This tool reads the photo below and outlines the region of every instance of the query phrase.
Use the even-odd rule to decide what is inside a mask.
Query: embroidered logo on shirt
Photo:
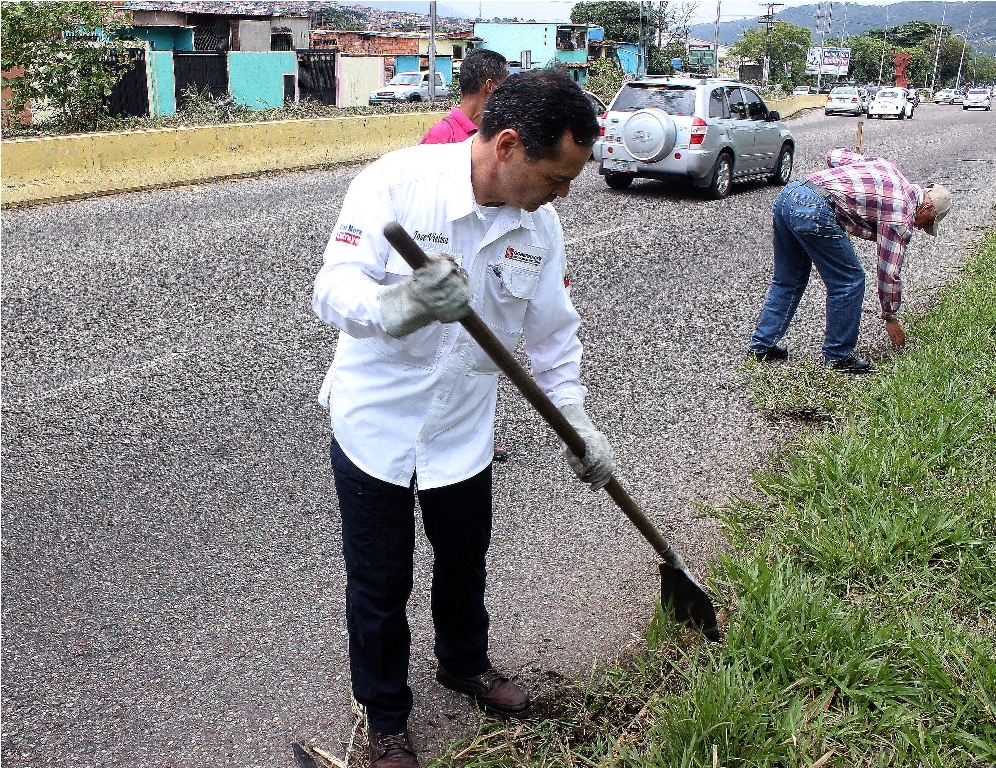
[[[534,266],[539,266],[542,262],[542,256],[527,253],[517,250],[513,247],[509,246],[504,253],[504,257],[509,260],[517,261]]]
[[[426,242],[435,244],[448,245],[449,243],[449,238],[437,233],[420,233],[417,229],[414,233],[413,239],[419,242]]]
[[[363,231],[348,224],[341,224],[340,231],[336,234],[335,241],[342,242],[354,246],[358,245]]]

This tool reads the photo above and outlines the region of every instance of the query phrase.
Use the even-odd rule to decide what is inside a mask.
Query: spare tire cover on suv
[[[626,122],[622,130],[623,144],[631,156],[638,160],[651,163],[660,161],[670,153],[676,143],[676,127],[670,115],[663,110],[656,108],[647,108],[636,111]]]

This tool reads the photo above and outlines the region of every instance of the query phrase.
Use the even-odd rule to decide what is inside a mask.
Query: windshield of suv
[[[857,95],[856,89],[852,87],[838,87],[840,88],[835,88],[831,91],[831,95],[836,96],[852,96]]]
[[[401,74],[396,76],[390,80],[389,85],[418,85],[421,80],[421,73],[407,73],[405,74]]]
[[[672,115],[685,116],[693,116],[695,107],[695,86],[682,86],[647,84],[634,83],[627,86],[620,92],[612,106],[610,111],[633,111],[644,108],[651,107],[659,108]]]

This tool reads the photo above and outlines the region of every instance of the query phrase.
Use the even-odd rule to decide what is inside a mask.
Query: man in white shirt
[[[509,78],[489,99],[478,135],[461,144],[423,145],[388,154],[361,172],[350,186],[314,286],[313,309],[320,318],[343,331],[319,399],[329,408],[333,431],[331,458],[340,510],[347,579],[346,609],[353,696],[367,716],[371,767],[414,768],[419,764],[406,730],[413,697],[407,679],[411,635],[404,610],[413,585],[414,505],[417,494],[434,557],[431,600],[439,683],[469,695],[483,709],[502,716],[525,717],[531,707],[527,693],[493,669],[487,655],[489,618],[484,603],[487,550],[491,531],[491,467],[498,369],[456,321],[472,307],[510,351],[522,337],[535,380],[586,440],[585,457],[566,456],[579,476],[597,490],[609,480],[613,466],[611,448],[583,412],[585,389],[580,382],[581,345],[576,334],[580,322],[563,282],[566,260],[562,228],[551,201],[567,195],[571,181],[582,171],[598,132],[597,118],[583,93],[564,72],[536,70]],[[430,255],[432,263],[414,273],[384,239],[383,226],[396,219]]]

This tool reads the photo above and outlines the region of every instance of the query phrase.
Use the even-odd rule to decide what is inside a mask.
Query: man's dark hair
[[[505,57],[494,51],[487,49],[474,49],[467,54],[460,67],[459,80],[461,94],[465,96],[478,93],[484,88],[486,81],[491,78],[498,85],[508,77],[508,63]]]
[[[592,104],[566,71],[552,68],[525,71],[510,77],[496,89],[486,102],[479,132],[484,140],[490,140],[503,130],[510,128],[517,132],[524,145],[528,160],[555,159],[559,153],[559,144],[565,130],[569,130],[577,144],[591,147],[599,134],[597,118]]]

